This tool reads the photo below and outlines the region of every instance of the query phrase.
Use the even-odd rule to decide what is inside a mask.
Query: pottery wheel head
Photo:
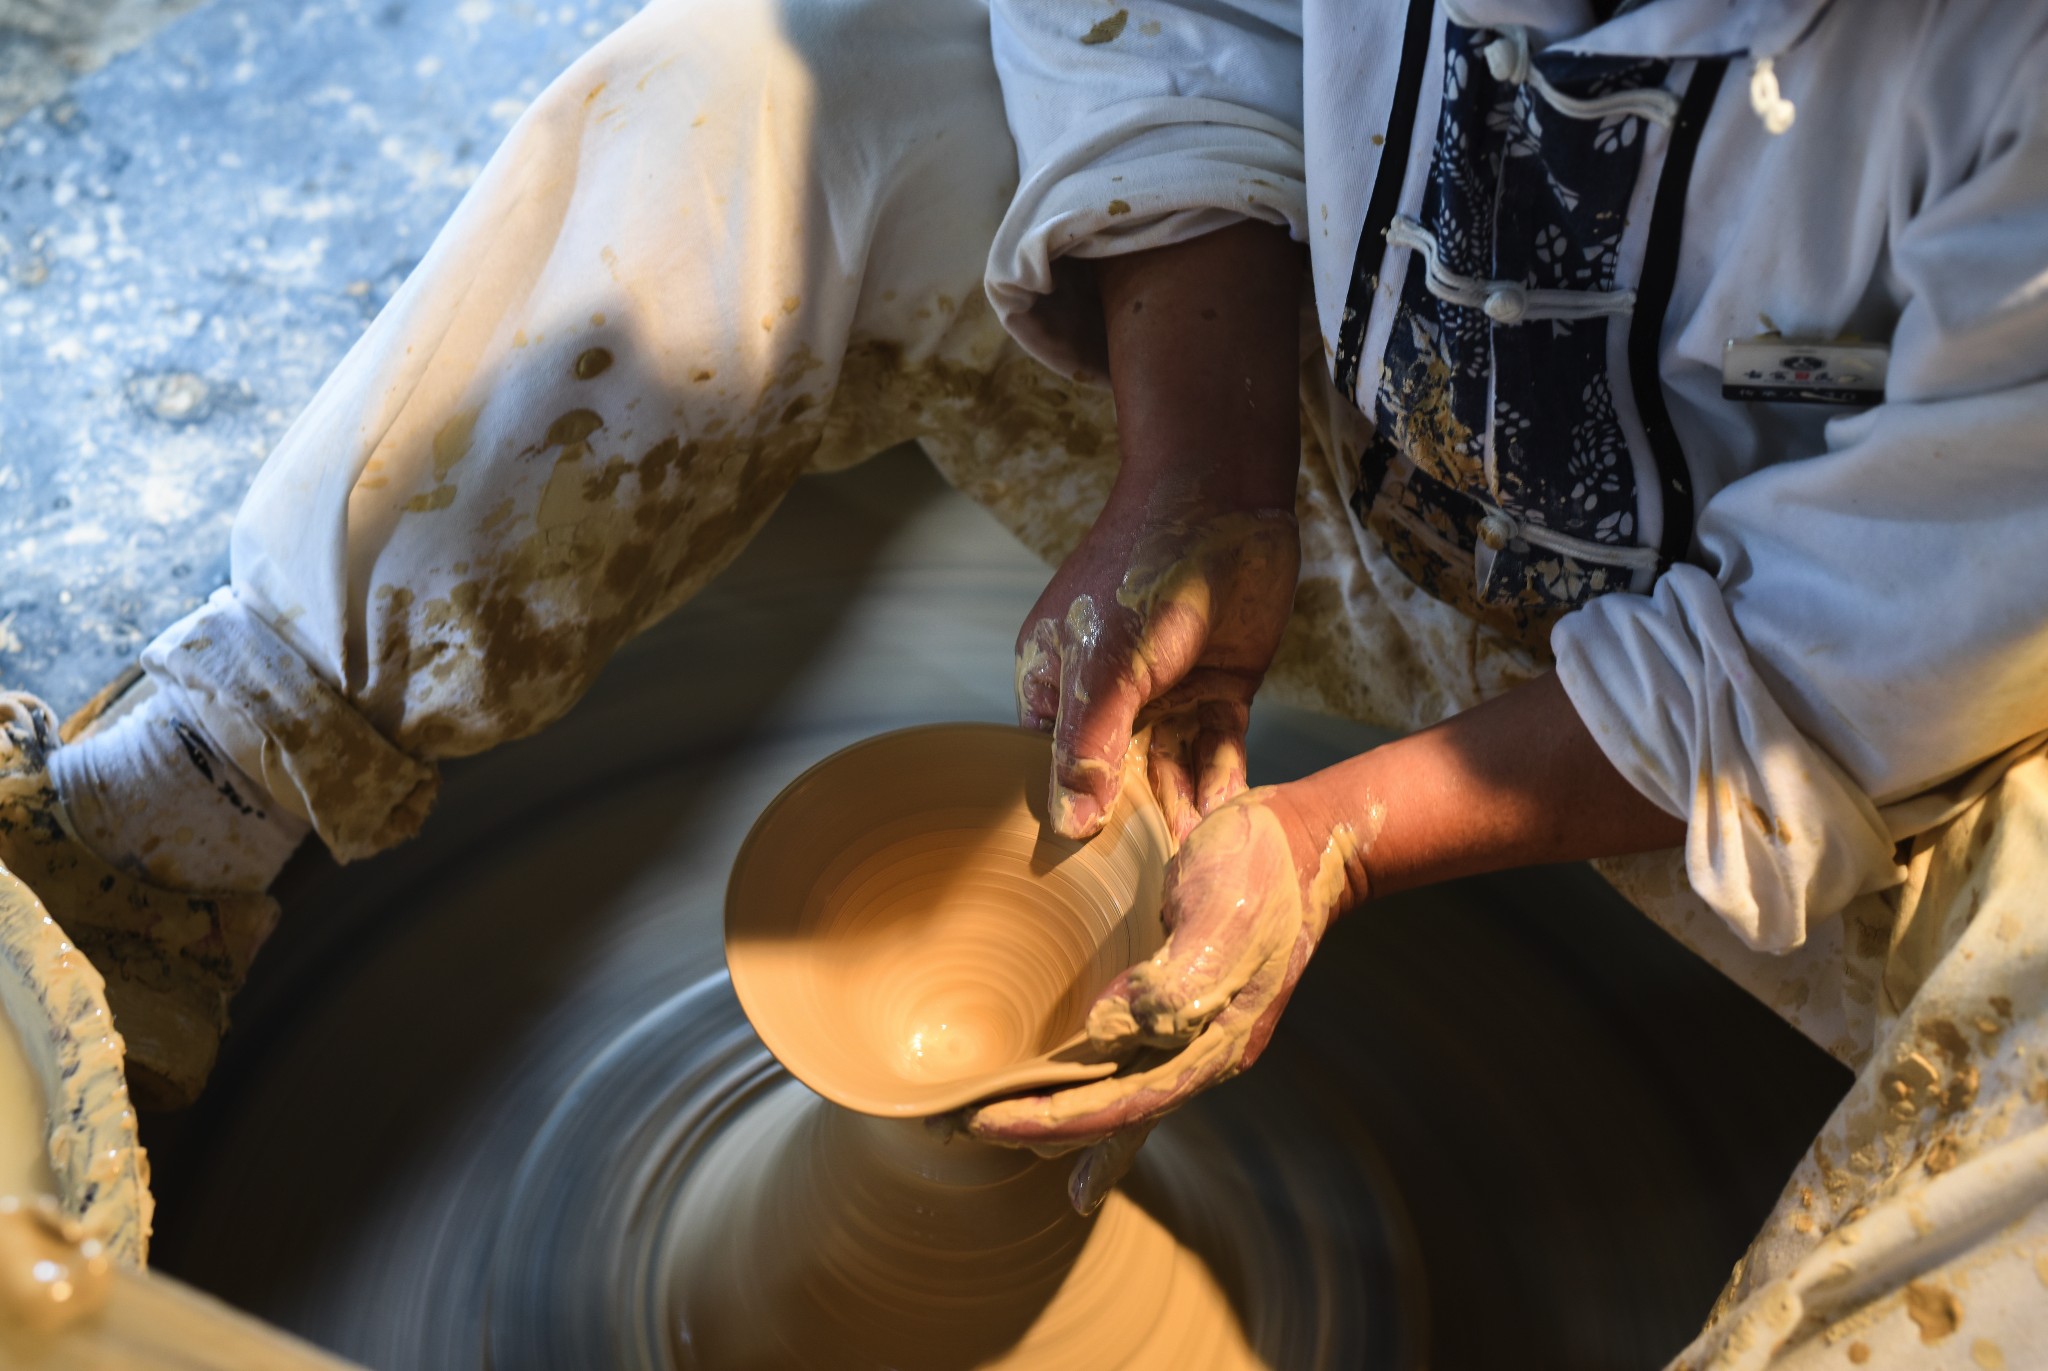
[[[1080,1031],[1092,999],[1117,973],[1164,942],[1158,918],[1169,835],[1145,784],[1130,784],[1105,831],[1084,844],[1053,836],[1045,819],[1051,741],[1027,730],[984,724],[945,724],[884,734],[837,753],[798,778],[762,813],[736,859],[726,905],[726,955],[737,996],[760,1038],[796,1078],[836,1103],[871,1115],[914,1116],[945,1112],[989,1095],[1107,1074],[1101,1064],[1041,1059]]]

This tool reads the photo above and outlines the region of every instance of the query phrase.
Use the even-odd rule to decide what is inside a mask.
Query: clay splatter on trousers
[[[652,427],[594,388],[590,400],[531,418],[526,443],[497,461],[547,464],[545,477],[507,477],[506,494],[469,528],[439,528],[437,553],[450,572],[369,589],[367,675],[356,702],[378,731],[418,759],[465,755],[538,729],[572,705],[623,642],[681,604],[733,558],[802,471],[840,469],[906,440],[919,440],[941,472],[1042,558],[1055,563],[1081,541],[1106,499],[1118,467],[1114,409],[1108,391],[1056,376],[1009,345],[980,296],[966,298],[940,352],[918,358],[890,340],[856,340],[836,367],[799,344],[755,393],[742,399],[702,381],[672,395],[674,424]],[[1433,618],[1391,614],[1359,562],[1354,530],[1325,455],[1308,440],[1301,487],[1305,583],[1267,688],[1270,694],[1375,722],[1411,727],[1473,702],[1479,687],[1447,693],[1436,683],[1447,660],[1472,677],[1523,678],[1476,627],[1448,611]],[[435,439],[435,491],[475,463],[472,410],[452,416]],[[1305,365],[1304,403],[1329,389],[1313,357]],[[465,519],[466,500],[405,518]],[[1443,642],[1417,640],[1411,620],[1443,627]]]
[[[379,664],[406,682],[407,708],[394,733],[399,745],[418,756],[459,756],[537,730],[574,704],[618,646],[685,600],[734,557],[799,474],[816,440],[817,425],[802,424],[755,435],[688,441],[669,434],[635,456],[595,460],[583,440],[563,444],[524,537],[500,553],[473,549],[472,561],[488,570],[416,605],[404,588],[386,587]]]
[[[1118,9],[1108,17],[1095,23],[1079,40],[1084,45],[1101,45],[1111,43],[1121,36],[1128,24],[1129,14],[1128,9]]]
[[[0,717],[0,849],[10,870],[60,919],[66,935],[105,978],[108,1002],[126,1045],[131,1089],[145,1105],[172,1106],[189,1102],[211,1069],[217,1041],[226,1028],[229,999],[242,983],[256,952],[274,925],[278,907],[264,896],[196,895],[163,890],[112,868],[71,837],[60,817],[60,805],[42,760],[57,734],[54,719],[22,716]]]

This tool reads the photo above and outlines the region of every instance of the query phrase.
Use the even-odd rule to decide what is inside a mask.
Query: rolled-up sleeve
[[[991,248],[987,292],[1006,328],[1031,354],[1067,375],[1101,375],[1105,366],[1101,323],[1089,300],[1055,265],[1062,257],[1102,257],[1170,245],[1247,218],[1285,225],[1298,241],[1306,238],[1300,14],[1295,0],[1178,0],[1129,10],[1095,0],[996,0],[992,7],[994,53],[1020,166],[1020,186]]]
[[[1809,921],[1836,912],[1857,894],[1896,882],[1895,844],[1943,813],[1927,796],[2048,731],[2048,59],[2037,42],[1965,177],[1923,201],[1893,234],[1892,267],[1905,289],[1884,404],[1828,424],[1824,453],[1755,472],[1720,491],[1703,507],[1697,531],[1704,565],[1674,567],[1649,597],[1612,595],[1564,618],[1552,638],[1564,686],[1608,757],[1641,792],[1688,823],[1686,862],[1692,885],[1752,948],[1786,951],[1803,943]]]

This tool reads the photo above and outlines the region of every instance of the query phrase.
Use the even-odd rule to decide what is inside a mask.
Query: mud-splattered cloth
[[[1408,270],[1379,364],[1374,438],[1366,456],[1355,507],[1419,583],[1524,637],[1601,594],[1649,585],[1657,552],[1637,542],[1637,468],[1614,396],[1612,331],[1626,330],[1634,295],[1619,278],[1621,241],[1653,118],[1669,121],[1676,103],[1663,88],[1671,64],[1629,58],[1531,57],[1495,31],[1446,23],[1439,119],[1420,211],[1398,227],[1433,258]],[[1574,106],[1555,104],[1499,56],[1548,67],[1544,89],[1573,91]],[[1446,275],[1510,284],[1478,293],[1445,288]]]
[[[984,257],[1015,184],[1015,158],[979,10],[948,0],[710,18],[702,3],[655,4],[563,75],[524,116],[414,274],[265,464],[234,526],[232,587],[160,636],[143,661],[185,703],[215,745],[346,860],[389,846],[415,830],[433,796],[433,763],[534,732],[575,703],[617,647],[679,604],[730,561],[803,471],[845,465],[905,439],[919,438],[944,472],[1045,557],[1061,557],[1090,525],[1115,473],[1114,420],[1104,391],[1045,371],[1008,339],[982,297]],[[1297,616],[1275,676],[1319,706],[1404,727],[1435,720],[1538,670],[1541,661],[1415,591],[1345,514],[1362,430],[1311,357],[1303,382],[1311,449],[1301,482],[1306,556]]]
[[[1605,864],[1618,889],[1857,1071],[1857,1079],[1803,1159],[1697,1341],[1672,1364],[1674,1371],[1828,1367],[2028,1367],[2048,1364],[2048,757],[2037,754],[2010,768],[1978,801],[1910,843],[1907,881],[1858,899],[1813,942],[1786,957],[1749,950],[1688,888],[1677,853]]]

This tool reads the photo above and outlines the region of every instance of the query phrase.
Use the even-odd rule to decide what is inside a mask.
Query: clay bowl
[[[145,1261],[154,1203],[124,1075],[122,1040],[113,1027],[100,975],[67,938],[26,884],[0,865],[0,1058],[0,1196],[32,1201],[39,1192],[54,1195],[60,1213],[120,1261],[139,1268]]]
[[[783,1066],[818,1094],[860,1113],[898,1117],[930,1115],[1029,1087],[1097,1079],[1115,1070],[1075,1046],[1091,1001],[1116,973],[1155,951],[1163,940],[1158,914],[1170,838],[1146,784],[1133,774],[1105,831],[1084,844],[1055,837],[1045,823],[1050,740],[1027,730],[984,724],[945,724],[885,734],[836,753],[794,781],[765,809],[739,852],[726,896],[726,955],[735,992],[755,1030]]]

